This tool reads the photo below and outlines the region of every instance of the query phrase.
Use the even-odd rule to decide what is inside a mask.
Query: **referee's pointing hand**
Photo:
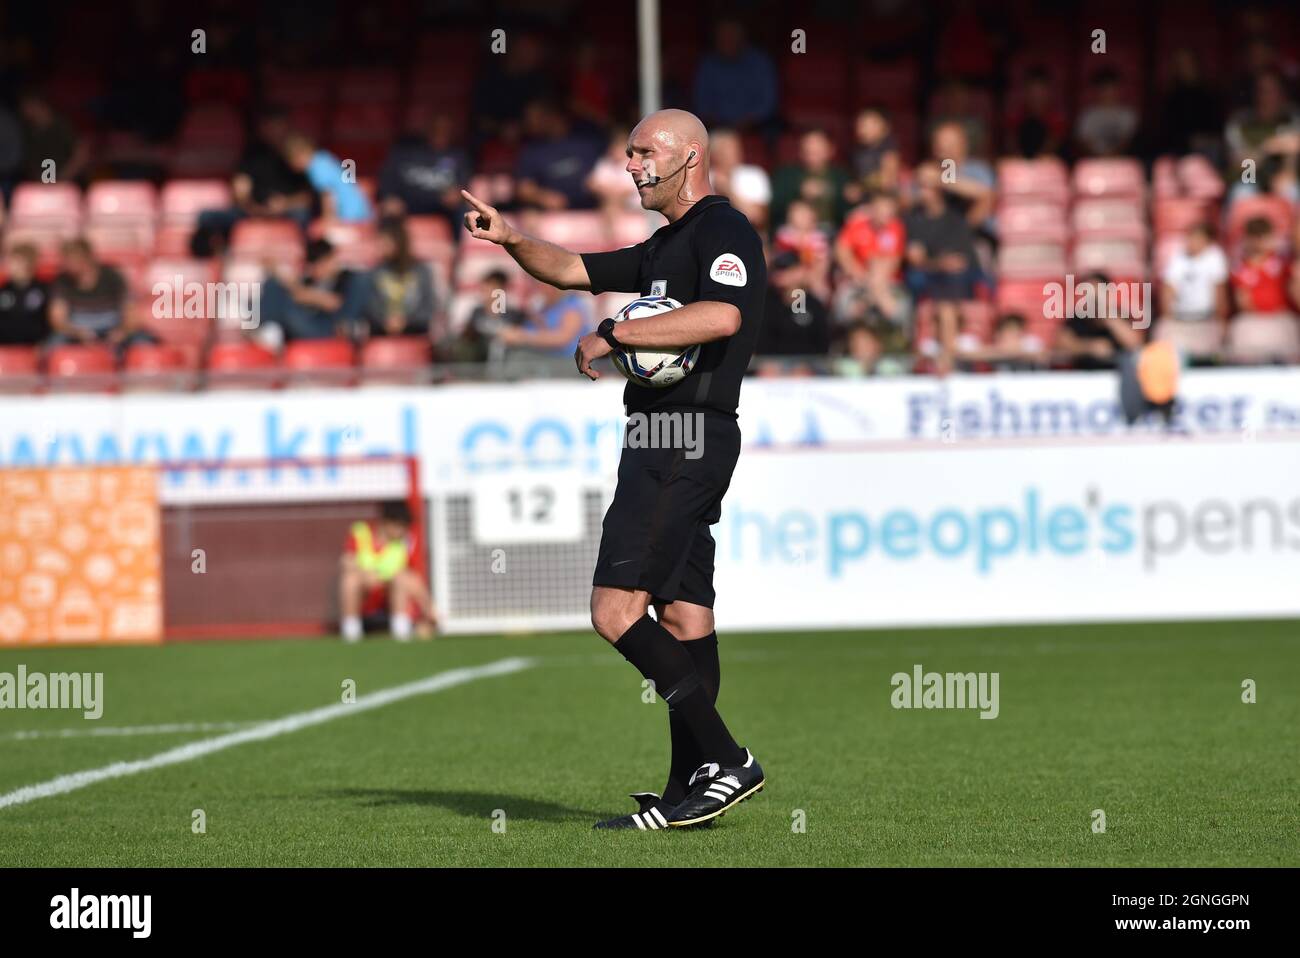
[[[511,229],[502,216],[495,208],[481,201],[466,190],[462,189],[460,194],[473,209],[464,214],[464,223],[466,228],[474,238],[502,245],[509,237]]]

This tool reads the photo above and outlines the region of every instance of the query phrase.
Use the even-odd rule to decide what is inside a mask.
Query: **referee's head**
[[[708,132],[697,116],[684,110],[666,109],[647,115],[630,133],[627,146],[627,169],[637,186],[642,207],[662,213],[673,222],[694,203],[711,192],[709,177]]]

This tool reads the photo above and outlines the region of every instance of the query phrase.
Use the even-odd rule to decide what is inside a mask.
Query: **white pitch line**
[[[183,745],[141,760],[117,762],[97,768],[60,776],[45,782],[20,788],[0,796],[0,809],[66,793],[100,782],[190,761],[245,743],[266,740],[340,718],[381,707],[418,695],[435,693],[476,680],[519,672],[535,665],[537,660],[513,657],[482,666],[449,670],[418,681],[359,696],[354,703],[337,703],[262,723],[248,729]]]
[[[255,721],[195,722],[139,726],[111,727],[90,726],[85,728],[70,728],[20,731],[0,736],[0,740],[12,740],[17,741],[54,738],[107,737],[223,731],[253,727],[263,723]]]

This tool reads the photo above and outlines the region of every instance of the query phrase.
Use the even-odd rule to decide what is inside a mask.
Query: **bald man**
[[[713,610],[714,542],[708,528],[716,522],[742,445],[737,412],[741,382],[753,353],[762,317],[767,274],[761,240],[744,215],[710,190],[708,133],[697,117],[683,110],[663,110],[645,117],[628,136],[626,166],[645,209],[658,211],[669,221],[642,244],[611,252],[582,255],[524,234],[468,192],[465,225],[474,237],[502,245],[535,279],[565,289],[624,292],[677,299],[683,307],[645,318],[606,321],[579,342],[575,359],[579,372],[594,380],[602,375],[591,364],[621,346],[667,349],[702,344],[697,363],[688,375],[664,389],[628,382],[623,395],[629,419],[639,417],[650,437],[676,436],[674,448],[624,441],[615,495],[604,520],[591,601],[592,626],[649,680],[669,708],[672,756],[664,793],[633,792],[639,810],[595,826],[648,830],[706,825],[765,785],[763,771],[750,752],[736,743],[715,707],[720,674]]]

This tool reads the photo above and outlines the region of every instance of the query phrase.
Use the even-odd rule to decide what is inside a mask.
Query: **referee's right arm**
[[[474,238],[488,241],[501,246],[533,277],[545,283],[563,289],[590,290],[591,281],[582,259],[578,254],[554,244],[527,235],[509,225],[496,209],[484,203],[465,190],[461,190],[461,194],[473,209],[465,214],[464,220],[466,228]]]

